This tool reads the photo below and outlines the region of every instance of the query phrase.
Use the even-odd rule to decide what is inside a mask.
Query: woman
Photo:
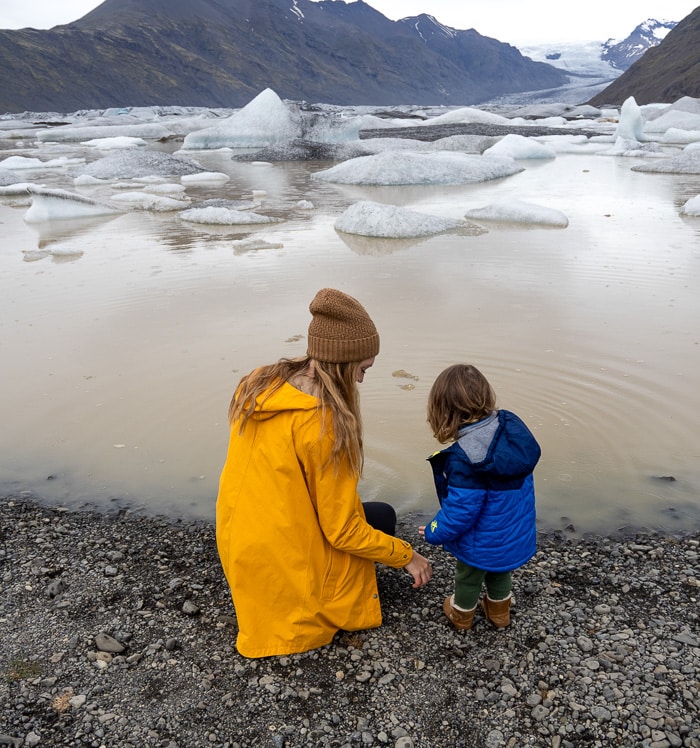
[[[405,569],[413,576],[415,589],[429,581],[432,572],[430,564],[406,542],[394,537],[395,515],[389,505],[367,505],[367,516],[356,489],[363,465],[362,429],[357,383],[361,383],[379,351],[379,336],[372,320],[358,300],[333,288],[320,290],[311,302],[307,355],[300,359],[282,359],[274,364],[257,368],[241,380],[228,410],[231,429],[227,459],[220,480],[216,519],[217,543],[222,566],[231,590],[239,627],[237,649],[242,655],[253,658],[307,651],[329,643],[340,628],[349,631],[377,627],[382,623],[374,562]]]

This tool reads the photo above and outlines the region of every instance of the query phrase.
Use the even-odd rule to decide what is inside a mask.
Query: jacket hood
[[[281,412],[298,411],[312,411],[318,408],[319,400],[315,397],[299,390],[287,382],[273,392],[265,391],[258,396],[254,412],[251,417],[255,420],[265,420],[273,417]]]
[[[463,430],[453,448],[463,450],[474,469],[485,474],[500,478],[515,478],[525,476],[533,471],[539,459],[541,452],[539,445],[527,427],[515,414],[505,410],[500,410],[483,420]]]

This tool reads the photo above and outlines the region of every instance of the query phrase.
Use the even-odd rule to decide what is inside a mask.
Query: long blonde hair
[[[352,471],[359,477],[362,472],[364,460],[362,428],[357,381],[358,362],[342,363],[328,363],[305,357],[297,359],[281,359],[276,363],[257,368],[242,378],[231,400],[228,413],[230,424],[239,421],[239,434],[243,432],[249,419],[255,411],[257,398],[264,393],[269,397],[296,374],[301,373],[313,360],[323,435],[326,427],[326,413],[330,413],[333,432],[333,444],[329,458],[337,470],[342,457],[347,457]]]

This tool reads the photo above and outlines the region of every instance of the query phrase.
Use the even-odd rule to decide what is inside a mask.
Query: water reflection
[[[239,376],[258,364],[304,353],[309,301],[320,286],[337,286],[359,297],[377,320],[383,349],[361,390],[368,453],[362,495],[394,502],[401,511],[433,511],[436,502],[425,457],[437,448],[425,421],[426,395],[437,373],[455,360],[474,362],[494,384],[500,404],[521,414],[543,445],[543,460],[536,472],[541,526],[606,530],[625,525],[692,529],[699,526],[700,348],[700,221],[677,215],[681,204],[700,191],[700,177],[630,172],[634,159],[565,154],[507,179],[461,187],[377,188],[342,187],[309,180],[311,172],[327,165],[294,163],[259,165],[235,162],[228,153],[196,154],[205,168],[231,176],[226,186],[187,186],[192,200],[262,198],[261,212],[285,218],[284,223],[255,227],[185,225],[176,215],[136,211],[116,216],[28,225],[22,220],[26,207],[0,202],[0,262],[4,385],[0,397],[5,424],[0,440],[2,489],[32,492],[59,502],[123,502],[161,512],[211,517],[227,440],[226,407]],[[550,206],[569,216],[569,228],[552,230],[491,224],[478,235],[447,234],[414,241],[367,239],[335,232],[334,221],[354,200],[367,199],[460,219],[468,208],[511,197]],[[67,175],[52,174],[51,185],[71,189]],[[299,200],[311,201],[314,210],[297,210]],[[26,261],[36,251],[46,253],[40,262]]]

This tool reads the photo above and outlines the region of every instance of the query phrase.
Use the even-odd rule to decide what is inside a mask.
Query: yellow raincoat
[[[336,472],[333,463],[325,467],[332,444],[330,421],[322,438],[318,400],[287,383],[270,396],[262,395],[241,436],[238,422],[232,424],[227,459],[221,475],[216,511],[216,539],[222,566],[232,593],[239,629],[236,646],[241,655],[252,658],[303,652],[329,643],[338,630],[359,630],[380,626],[381,614],[376,581],[375,561],[399,568],[409,563],[414,553],[408,543],[368,526],[357,490],[357,479],[343,461]]]

